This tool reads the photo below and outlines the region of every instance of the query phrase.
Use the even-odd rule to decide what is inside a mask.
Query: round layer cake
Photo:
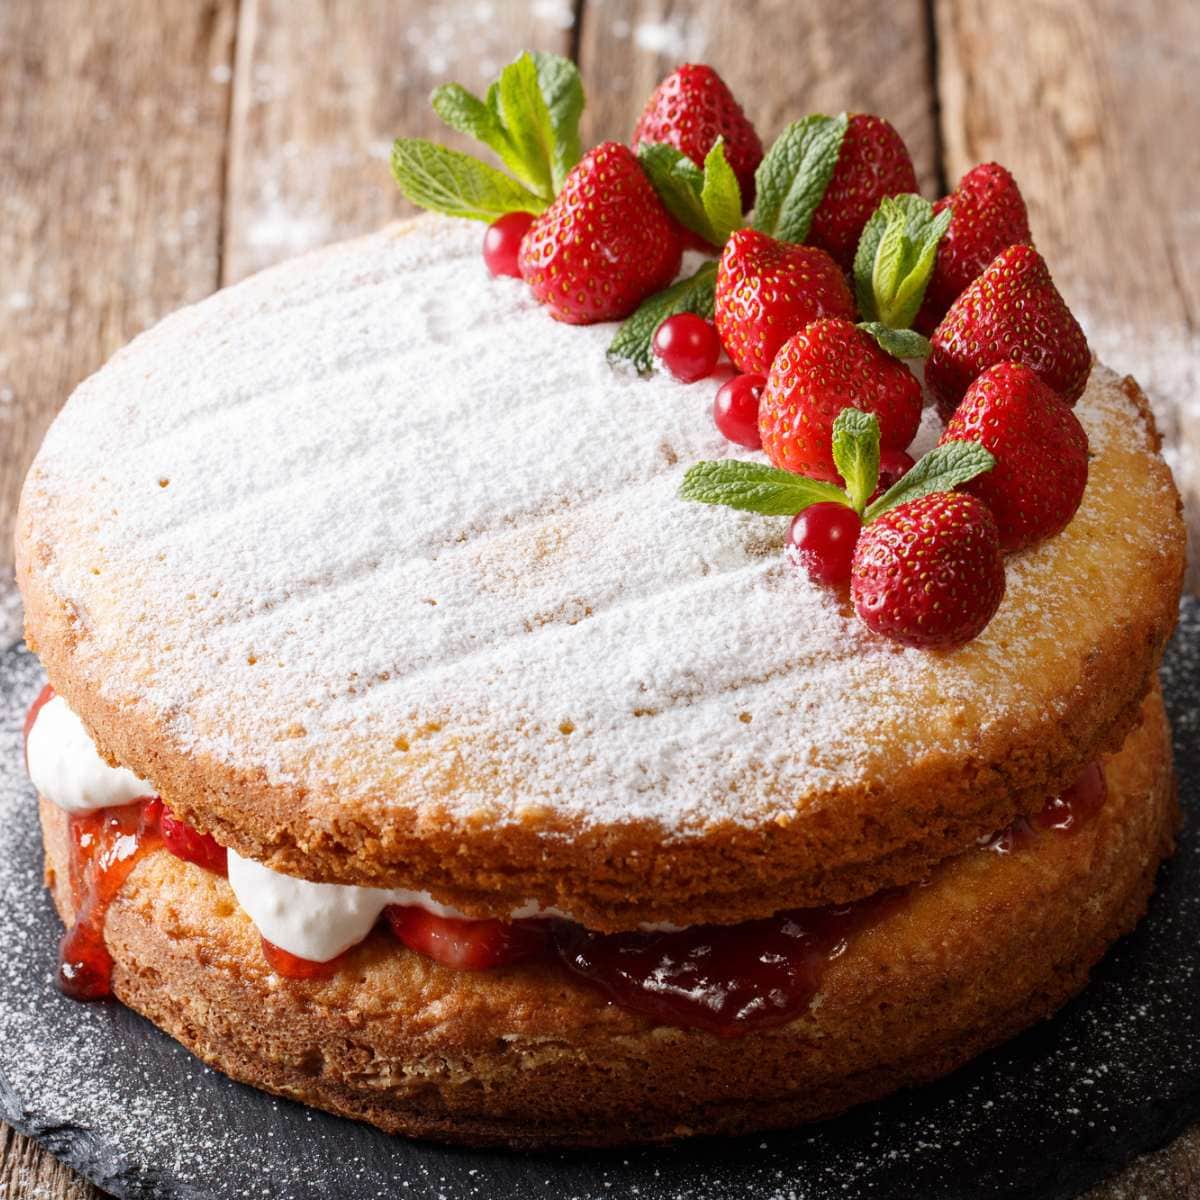
[[[141,859],[106,917],[115,993],[211,1064],[238,1079],[393,1131],[475,1144],[602,1145],[765,1128],[825,1117],[908,1084],[937,1077],[1049,1013],[1082,987],[1094,962],[1143,912],[1160,858],[1169,851],[1177,813],[1171,787],[1169,733],[1157,689],[1143,707],[1144,720],[1104,767],[1103,803],[1018,827],[938,866],[922,884],[890,895],[829,949],[812,983],[812,998],[794,1019],[735,1038],[659,1020],[617,1002],[549,959],[479,972],[450,969],[376,931],[347,954],[331,978],[312,981],[283,980],[263,961],[256,931],[223,878],[159,849]],[[77,918],[68,819],[61,807],[42,803],[48,882],[65,921]]]
[[[816,586],[780,554],[785,522],[689,505],[676,495],[688,465],[729,452],[712,425],[712,388],[622,372],[604,357],[613,327],[558,325],[516,281],[486,279],[474,228],[425,219],[279,267],[165,320],[78,389],[49,433],[23,491],[16,549],[29,638],[51,677],[27,724],[27,760],[42,801],[48,882],[67,927],[58,981],[73,996],[115,994],[231,1076],[392,1130],[465,1142],[522,1145],[603,1144],[762,1128],[817,1118],[945,1071],[1057,1008],[1142,911],[1175,826],[1168,734],[1154,673],[1174,620],[1184,559],[1179,501],[1138,388],[1097,365],[1077,406],[1091,457],[1084,501],[1065,531],[1007,559],[1007,595],[982,635],[953,652],[907,650],[868,631],[839,591]]]
[[[1090,477],[1082,506],[1064,532],[1008,560],[1008,594],[983,636],[953,652],[908,651],[869,633],[835,593],[812,585],[780,555],[785,523],[681,502],[675,495],[686,467],[730,452],[711,423],[711,387],[623,373],[605,362],[613,327],[558,325],[517,281],[486,279],[475,226],[425,219],[285,264],[166,319],[79,388],[51,429],[24,487],[16,550],[30,644],[104,756],[146,780],[180,818],[250,861],[306,880],[416,891],[471,917],[561,914],[594,930],[741,922],[796,907],[845,902],[910,882],[1041,805],[1133,729],[1175,616],[1184,556],[1178,499],[1138,388],[1097,365],[1076,410],[1090,441]]]

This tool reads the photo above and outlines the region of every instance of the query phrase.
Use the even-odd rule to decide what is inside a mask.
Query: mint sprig
[[[681,312],[691,312],[707,319],[713,319],[717,263],[707,262],[692,275],[647,298],[620,327],[608,348],[607,355],[611,362],[629,362],[640,373],[647,373],[653,364],[652,339],[659,325],[667,318]]]
[[[539,85],[546,107],[552,132],[551,171],[554,194],[559,191],[566,176],[582,157],[582,145],[578,126],[586,103],[580,74],[574,62],[561,56],[534,50],[531,54],[536,67]]]
[[[434,90],[430,101],[437,115],[451,128],[476,139],[494,152],[511,174],[504,173],[470,156],[422,139],[399,139],[393,147],[392,173],[402,192],[417,205],[448,215],[490,221],[510,211],[542,212],[547,206],[582,153],[578,125],[584,105],[582,85],[575,64],[556,55],[526,52],[505,67],[482,100],[458,83],[446,84]]]
[[[753,217],[753,228],[780,240],[799,243],[808,236],[813,216],[823,198],[836,165],[848,123],[846,113],[835,117],[815,113],[787,126],[766,153],[756,172],[756,205]]]
[[[812,504],[824,501],[847,502],[845,493],[837,487],[791,472],[748,461],[737,460],[700,461],[687,470],[678,493],[682,499],[708,504],[716,504],[767,515],[794,515]]]
[[[865,226],[858,245],[853,269],[856,297],[860,312],[867,322],[876,322],[893,329],[909,329],[919,310],[935,263],[938,243],[948,227],[951,214],[948,208],[937,214],[928,200],[914,193],[884,198]]]
[[[448,215],[490,222],[507,213],[517,211],[540,213],[547,207],[547,202],[507,175],[468,155],[423,139],[397,139],[393,147],[391,164],[393,175],[405,196],[419,206]]]
[[[835,420],[832,431],[832,454],[835,465],[846,486],[845,494],[851,506],[861,515],[878,481],[880,454],[880,433],[878,419],[873,413],[866,413],[854,408],[844,408]]]
[[[832,455],[846,489],[756,462],[730,459],[695,463],[685,474],[678,494],[682,499],[777,516],[793,516],[817,502],[836,502],[855,509],[866,525],[893,507],[935,492],[947,491],[993,468],[996,460],[981,444],[964,441],[945,442],[924,456],[891,488],[871,504],[867,503],[879,483],[880,431],[877,416],[847,406],[836,419],[832,431]]]
[[[924,456],[882,496],[865,510],[864,519],[869,522],[896,506],[935,492],[947,492],[994,467],[995,459],[987,449],[978,443],[966,441],[951,441],[939,445]]]
[[[700,167],[672,146],[659,143],[642,143],[638,150],[639,160],[664,205],[677,221],[715,247],[722,247],[732,232],[741,227],[742,219],[740,187],[726,159],[723,138],[718,138]]]

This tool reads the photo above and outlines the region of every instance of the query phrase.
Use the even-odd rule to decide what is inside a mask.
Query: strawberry
[[[670,285],[680,268],[681,248],[678,232],[631,151],[619,143],[607,142],[595,147],[569,172],[555,201],[536,219],[520,244],[519,264],[521,275],[556,319],[581,325],[629,316],[643,298]]]
[[[1067,403],[1073,405],[1082,393],[1091,369],[1091,356],[1084,333],[1059,293],[1040,254],[1028,245],[1013,245],[1002,251],[973,283],[959,296],[933,334],[924,378],[947,420],[973,380],[994,363],[1012,361],[1027,364]]]
[[[660,83],[650,98],[635,128],[631,144],[634,151],[644,142],[670,145],[700,166],[718,138],[723,136],[726,159],[738,180],[744,211],[752,206],[755,196],[755,172],[763,157],[763,146],[754,128],[722,79],[711,67],[701,64],[684,64]]]
[[[996,519],[1002,551],[1011,552],[1058,533],[1070,522],[1081,502],[1088,478],[1088,437],[1074,412],[1027,365],[1005,362],[990,367],[971,384],[945,430],[940,442],[973,441],[982,444],[995,458],[994,468],[960,486],[986,503]]]
[[[766,374],[781,344],[811,322],[823,316],[855,318],[854,301],[844,275],[823,250],[781,242],[749,228],[733,232],[719,260],[715,292],[715,325],[728,355],[743,373]]]
[[[1014,178],[1005,168],[993,162],[975,166],[962,177],[953,193],[934,203],[935,214],[950,208],[950,224],[938,247],[936,261],[915,326],[921,333],[930,334],[960,293],[977,278],[1000,252],[1010,245],[1032,242],[1026,207]]]
[[[828,252],[846,273],[851,271],[860,234],[884,196],[917,192],[918,186],[912,160],[902,139],[893,126],[883,118],[861,113],[850,117],[834,170],[822,199],[813,216],[808,241]]]
[[[851,600],[860,619],[875,632],[908,646],[923,648],[951,648],[963,645],[981,633],[997,610],[1005,592],[1005,577],[996,522],[986,505],[972,494],[936,491],[888,510],[865,527],[856,545],[851,570]]]
[[[841,480],[832,457],[832,427],[838,415],[847,406],[875,414],[879,422],[881,447],[886,451],[905,450],[917,431],[922,411],[922,395],[919,382],[905,364],[881,349],[874,339],[845,319],[824,319],[813,322],[785,343],[775,358],[759,403],[759,430],[764,451],[776,467],[833,483]]]
[[[473,920],[438,916],[417,907],[394,905],[385,909],[385,914],[394,934],[404,945],[444,965],[461,970],[482,970],[528,959],[539,954],[546,944],[546,934],[541,926],[531,922],[509,924],[493,919]]]

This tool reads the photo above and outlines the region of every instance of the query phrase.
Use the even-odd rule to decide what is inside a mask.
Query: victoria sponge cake
[[[1185,550],[1178,498],[1138,385],[1095,363],[1031,241],[1015,181],[994,163],[935,205],[918,197],[882,118],[807,117],[766,150],[712,68],[685,65],[654,93],[632,144],[571,149],[573,67],[548,55],[522,55],[500,78],[541,99],[480,117],[461,91],[434,93],[438,113],[508,147],[510,176],[429,142],[397,142],[394,173],[408,196],[439,212],[287,262],[176,313],[129,345],[71,395],[28,472],[15,537],[27,638],[50,678],[27,723],[28,767],[41,798],[48,884],[66,925],[59,985],[82,999],[114,994],[232,1077],[399,1133],[510,1146],[607,1144],[764,1128],[819,1118],[946,1071],[1059,1007],[1142,911],[1175,828],[1169,737],[1155,672],[1176,617]],[[860,159],[882,148],[876,191],[861,214]],[[513,150],[523,121],[556,134]]]

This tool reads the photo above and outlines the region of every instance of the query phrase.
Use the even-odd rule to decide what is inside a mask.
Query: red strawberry
[[[751,208],[755,195],[754,174],[763,157],[763,146],[752,125],[722,79],[711,67],[701,64],[684,64],[660,83],[650,98],[635,128],[631,144],[634,150],[643,142],[669,144],[700,166],[718,138],[723,137],[726,158],[738,180],[744,209]]]
[[[784,344],[773,362],[759,405],[759,429],[764,450],[774,466],[834,483],[841,481],[832,458],[832,427],[840,411],[849,406],[877,415],[883,451],[904,450],[917,432],[922,410],[922,393],[917,379],[903,363],[880,348],[875,340],[845,319],[824,319],[812,323]]]
[[[680,269],[681,247],[677,230],[629,148],[608,141],[594,148],[570,171],[555,202],[535,220],[520,245],[519,264],[521,275],[555,318],[569,323],[584,324],[622,318],[632,312],[644,297],[669,285]]]
[[[912,160],[900,135],[887,120],[868,114],[853,114],[850,119],[831,179],[812,220],[808,241],[828,252],[846,272],[850,272],[862,230],[884,196],[916,192],[918,187]]]
[[[1070,522],[1080,504],[1088,478],[1088,436],[1073,411],[1026,365],[1005,362],[990,367],[972,383],[943,433],[941,441],[973,441],[982,444],[996,459],[993,469],[961,485],[988,505],[997,522],[1002,550],[1011,552],[1058,533]]]
[[[854,300],[841,270],[822,250],[784,243],[749,228],[733,232],[719,261],[715,292],[715,323],[725,349],[735,364],[745,373],[766,374],[781,344],[811,322],[823,316],[855,318]]]
[[[384,910],[395,937],[410,948],[452,968],[463,970],[482,970],[528,959],[537,955],[545,947],[546,937],[541,927],[529,922],[509,924],[493,919],[476,920],[440,917],[419,908],[395,905]]]
[[[1091,368],[1091,356],[1084,333],[1061,297],[1040,254],[1028,245],[1013,245],[1002,251],[979,277],[957,298],[931,338],[932,351],[926,365],[925,380],[938,402],[943,417],[948,419],[973,380],[990,366],[1003,361],[1021,362],[1030,367],[1071,406],[1083,392]]]
[[[954,648],[971,640],[983,630],[999,607],[1005,591],[1005,577],[996,522],[986,505],[971,494],[939,491],[896,506],[866,525],[856,545],[852,566],[851,597],[857,615],[870,629],[905,645],[922,648]]]
[[[952,210],[950,224],[938,247],[935,265],[915,327],[926,335],[931,333],[957,297],[982,273],[998,254],[1008,246],[1032,242],[1025,203],[1013,177],[1005,168],[994,162],[975,166],[963,176],[954,192],[934,203],[934,212],[939,213],[948,207]]]

